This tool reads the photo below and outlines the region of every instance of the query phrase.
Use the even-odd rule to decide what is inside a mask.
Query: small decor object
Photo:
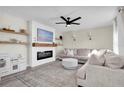
[[[16,31],[9,28],[2,28],[2,30],[14,32]]]
[[[21,34],[22,33],[26,33],[26,30],[24,29],[20,29]]]
[[[88,34],[89,40],[92,40],[92,33],[90,31]]]
[[[76,35],[73,34],[72,37],[73,41],[76,41]]]
[[[59,36],[59,39],[62,40],[64,38],[61,36]]]
[[[16,42],[17,44],[18,40],[14,38],[10,39],[11,42]]]

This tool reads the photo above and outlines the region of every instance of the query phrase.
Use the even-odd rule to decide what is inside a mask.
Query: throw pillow
[[[104,55],[106,52],[106,50],[105,49],[101,49],[95,54],[98,56]]]
[[[68,49],[66,47],[64,50],[64,54],[67,55]]]
[[[94,49],[91,54],[97,54],[99,52],[95,49]]]
[[[88,58],[88,63],[94,65],[98,65],[102,66],[104,63],[104,61],[102,57],[105,55],[101,56],[101,58],[98,57],[94,54],[93,53],[89,59]]]
[[[111,50],[107,50],[106,53],[106,55],[116,56],[118,54],[116,54],[112,51]]]
[[[124,67],[124,58],[120,57],[122,56],[116,55],[108,55],[110,54],[107,55],[106,53],[105,57],[106,59],[105,66],[115,69],[122,69],[120,68]]]
[[[67,54],[67,56],[74,56],[74,51],[72,49],[68,49]]]
[[[104,55],[106,51],[105,49],[103,50],[104,49],[97,51],[95,48],[89,56],[90,58],[91,55],[95,55],[100,62],[101,64],[102,62],[102,66],[105,62],[105,58]]]

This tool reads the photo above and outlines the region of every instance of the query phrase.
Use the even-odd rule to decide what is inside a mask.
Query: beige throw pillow
[[[104,56],[105,55],[103,55],[99,57],[94,54],[93,53],[89,59],[88,58],[88,63],[94,65],[100,65],[100,66],[104,65],[104,60],[105,62],[104,58],[105,60]]]
[[[116,55],[108,55],[110,54],[107,55],[106,53],[105,57],[106,59],[105,66],[115,69],[122,69],[120,68],[124,67],[124,58],[120,57],[122,56]]]
[[[67,54],[67,56],[74,56],[74,51],[72,49],[68,49]]]
[[[95,54],[98,56],[104,55],[106,52],[106,50],[105,49],[101,49]]]

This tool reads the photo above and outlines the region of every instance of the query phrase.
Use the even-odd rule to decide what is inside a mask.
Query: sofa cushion
[[[68,49],[67,54],[67,56],[74,56],[74,52],[73,49]]]
[[[105,66],[115,69],[122,69],[120,68],[124,67],[124,58],[118,55],[114,55],[106,54],[105,57],[106,59]]]
[[[64,54],[60,54],[59,57],[64,58],[71,58],[69,57],[73,58],[74,57],[70,56]]]
[[[90,54],[90,49],[77,49],[77,55],[82,56],[88,56],[89,52]]]
[[[89,58],[86,56],[81,56],[75,55],[74,58],[81,60],[87,60]]]
[[[104,65],[105,60],[104,55],[98,56],[100,57],[96,56],[98,55],[92,54],[90,58],[88,59],[88,63],[94,65],[100,65],[100,66]]]
[[[69,51],[73,51],[73,55],[77,55],[77,49],[73,49],[65,48],[64,50],[64,54],[67,55]]]

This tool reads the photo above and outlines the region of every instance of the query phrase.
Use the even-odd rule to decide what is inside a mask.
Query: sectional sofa
[[[77,80],[77,85],[81,86],[90,87],[124,87],[124,57],[123,57],[119,55],[117,55],[113,53],[109,53],[105,52],[107,53],[101,54],[100,54],[99,58],[98,56],[93,54],[88,60],[86,64],[81,67],[77,72],[77,76],[76,74]]]
[[[92,49],[88,49],[84,48],[76,49],[65,48],[64,51],[63,51],[58,55],[60,59],[61,58],[74,58],[78,59],[78,62],[83,63],[85,63],[88,59],[88,55],[91,53]]]

